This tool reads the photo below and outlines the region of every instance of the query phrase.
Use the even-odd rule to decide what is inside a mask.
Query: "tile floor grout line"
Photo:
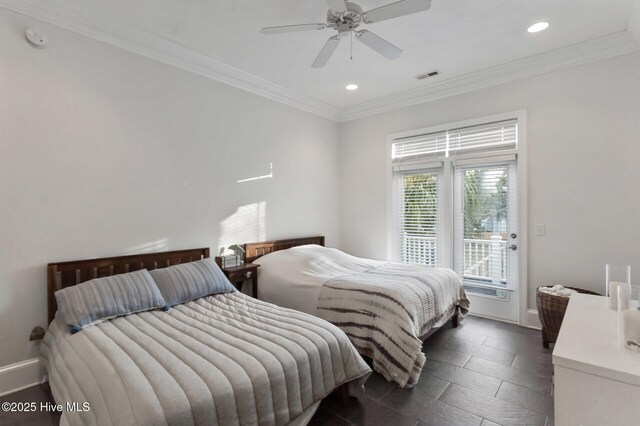
[[[528,407],[526,407],[522,405],[517,402],[508,401],[503,399],[496,396],[494,399],[514,405],[531,411],[536,412],[545,416],[546,416],[550,415],[546,412],[539,411],[539,410]],[[513,385],[515,384],[508,382],[507,382]],[[524,386],[519,386],[522,387]],[[528,389],[530,388],[525,388]]]
[[[482,424],[482,420],[486,418],[482,416],[467,410],[467,409],[462,408],[451,404],[447,402],[443,401],[438,398],[438,399],[435,400],[437,401],[448,406],[474,416],[480,418]],[[476,393],[480,393],[479,392],[469,389],[471,391]],[[457,384],[451,383],[449,385],[455,385]],[[465,386],[458,385],[457,386],[463,387]],[[444,389],[446,390],[449,386],[446,386],[448,387]],[[441,395],[444,394],[444,390]],[[492,420],[488,419],[486,419],[490,421]]]
[[[479,357],[475,355],[472,355],[472,357],[475,357],[484,361],[491,362],[505,368],[512,368],[517,371],[515,372],[524,373],[533,376],[540,379],[546,379],[551,380],[551,378],[550,377],[542,376],[530,370],[528,370],[516,367],[511,366],[506,366],[503,364],[498,363],[494,361],[489,360],[485,358]],[[465,365],[466,367],[466,362]]]
[[[387,391],[382,395],[382,396],[377,399],[377,401],[382,402],[382,398],[383,399],[390,394],[393,390],[397,389],[396,387],[392,387]],[[401,387],[400,389],[402,389]]]
[[[334,416],[337,417],[351,425],[355,425],[355,423],[337,414],[333,413]]]
[[[504,383],[505,382],[511,385],[518,386],[537,393],[543,396],[547,396],[547,393],[539,391],[539,390],[526,386],[522,385],[523,384],[514,383],[511,381],[492,376],[488,376],[499,380]],[[474,390],[469,388],[465,386],[456,384],[456,385],[478,392]],[[499,398],[494,397],[494,399],[499,399]],[[505,401],[500,399],[500,400],[505,402],[509,401]],[[500,386],[501,388],[502,384],[502,382]],[[469,371],[473,371],[475,370],[471,370]],[[481,374],[483,373],[478,373]],[[497,396],[497,391],[496,394]]]
[[[494,350],[508,354],[514,355],[514,357],[519,354],[502,349],[498,348],[494,348],[490,346],[482,344],[476,344],[466,341],[464,342],[466,343],[473,344],[479,346],[490,349]],[[451,336],[454,338],[455,338],[455,336]],[[491,336],[486,336],[489,337]],[[456,352],[458,351],[453,351]]]
[[[493,398],[498,399],[497,396],[497,395],[499,392],[501,388],[503,383],[504,383],[504,380],[501,380],[501,382],[493,397]]]
[[[535,410],[525,407],[523,407],[517,404],[497,398],[492,398],[482,394],[479,392],[472,390],[470,391],[480,395],[494,400],[501,403],[507,404],[538,415],[545,416],[545,423],[547,418],[549,416],[545,413],[541,413]],[[471,412],[465,410],[460,407],[450,404],[444,401],[439,401],[441,402],[454,407],[461,410],[465,411],[478,417],[485,418],[489,421],[500,424],[496,421],[485,417],[476,413]]]

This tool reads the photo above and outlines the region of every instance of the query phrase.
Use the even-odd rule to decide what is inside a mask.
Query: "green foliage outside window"
[[[504,223],[507,215],[507,167],[495,167],[493,168],[481,168],[465,170],[464,175],[463,207],[464,211],[464,237],[471,239],[487,239],[496,234],[496,229],[486,229],[488,221],[492,220],[494,224]],[[404,191],[404,202],[405,232],[409,235],[436,237],[437,201],[437,178],[435,173],[423,173],[425,174],[408,175],[403,177]],[[507,230],[499,230],[502,235]]]
[[[437,197],[437,183],[435,174],[421,174],[404,176],[404,204],[405,230],[408,235],[428,236],[432,237],[436,237]]]

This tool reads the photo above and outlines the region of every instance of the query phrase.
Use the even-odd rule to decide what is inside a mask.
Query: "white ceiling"
[[[400,58],[390,61],[354,41],[354,59],[349,61],[349,41],[343,41],[325,68],[315,70],[309,66],[327,38],[335,34],[332,30],[282,34],[267,36],[260,33],[260,27],[302,23],[325,22],[326,2],[322,0],[273,0],[269,1],[229,0],[109,0],[48,0],[71,17],[93,16],[117,26],[152,34],[159,40],[169,40],[267,81],[339,108],[344,108],[407,91],[439,84],[448,79],[476,73],[490,68],[626,30],[634,0],[433,0],[429,11],[366,26],[372,31],[404,50]],[[542,33],[530,34],[525,29],[531,24],[541,20],[551,22],[550,28]],[[435,69],[441,70],[442,76],[419,82],[413,76]],[[356,0],[366,10],[386,4],[393,0]],[[356,82],[361,88],[353,93],[343,89],[347,82]],[[25,0],[35,4],[40,0]]]

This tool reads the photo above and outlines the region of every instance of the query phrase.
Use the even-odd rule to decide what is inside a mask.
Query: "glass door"
[[[486,161],[479,160],[470,164],[455,167],[454,202],[454,264],[456,270],[462,278],[465,289],[471,301],[471,313],[483,316],[514,322],[518,321],[518,299],[517,268],[518,262],[517,229],[516,161],[494,164]]]

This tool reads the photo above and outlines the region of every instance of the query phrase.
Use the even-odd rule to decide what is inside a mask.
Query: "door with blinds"
[[[518,279],[518,215],[517,170],[518,122],[514,119],[403,137],[392,141],[392,159],[394,186],[394,251],[397,261],[453,268],[459,275],[471,302],[471,312],[480,315],[517,322],[519,310]]]
[[[518,238],[517,219],[516,158],[471,160],[454,163],[454,268],[462,279],[466,292],[472,303],[472,312],[479,315],[517,322],[519,301],[517,296],[518,260],[517,242]]]

